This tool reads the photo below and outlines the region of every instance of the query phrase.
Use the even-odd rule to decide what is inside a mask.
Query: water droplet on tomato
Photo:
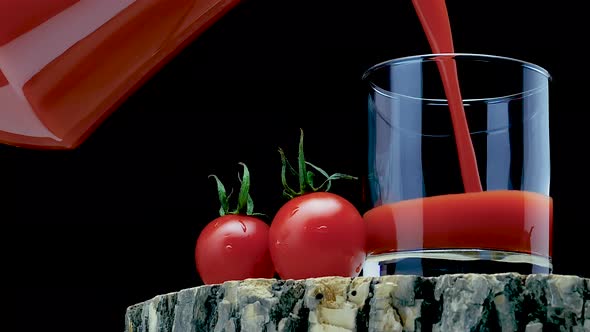
[[[226,245],[226,249],[228,250],[232,250],[233,249],[232,245]]]
[[[293,217],[299,210],[299,208],[295,208],[292,212],[291,210],[290,217]]]
[[[325,230],[329,229],[328,228],[328,227],[324,225],[325,226],[320,226],[316,228],[316,229],[320,231]]]
[[[240,221],[239,222],[241,225],[242,229],[244,233],[247,232],[247,227],[244,222]]]
[[[356,273],[360,273],[360,272],[362,268],[363,264],[362,263],[358,265],[355,270]]]

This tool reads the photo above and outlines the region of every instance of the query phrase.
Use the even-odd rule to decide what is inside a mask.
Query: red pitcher
[[[0,142],[17,146],[52,149],[71,149],[77,146],[129,95],[187,44],[239,2],[238,0],[1,0],[0,5]]]

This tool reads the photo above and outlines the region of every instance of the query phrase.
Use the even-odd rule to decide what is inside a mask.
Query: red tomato
[[[326,192],[315,192],[293,198],[283,205],[274,218],[270,227],[269,240],[270,253],[276,270],[282,279],[301,279],[315,277],[332,276],[355,277],[360,273],[366,256],[365,251],[366,225],[357,209],[348,201],[338,195]]]
[[[195,258],[199,274],[205,284],[216,284],[231,280],[240,280],[248,278],[273,278],[274,270],[268,248],[268,238],[269,228],[267,224],[253,216],[233,215],[229,214],[219,217],[208,224],[199,235],[195,251]]]

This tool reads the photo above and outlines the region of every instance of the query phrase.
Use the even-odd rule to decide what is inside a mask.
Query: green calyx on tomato
[[[287,159],[283,150],[279,148],[282,163],[281,178],[284,189],[283,194],[286,198],[291,199],[298,196],[313,192],[326,192],[330,190],[333,180],[342,179],[346,179],[357,180],[357,177],[340,173],[335,173],[330,175],[322,169],[312,163],[305,161],[303,145],[304,134],[302,128],[301,130],[298,154],[298,172],[293,168]],[[287,184],[286,174],[287,168],[291,174],[298,176],[299,182],[299,191],[296,191]],[[309,166],[326,178],[317,188],[314,183],[315,174],[311,171],[307,171],[307,166]]]
[[[219,212],[220,216],[209,222],[199,234],[195,248],[195,259],[197,272],[205,284],[219,284],[232,280],[241,280],[249,278],[272,278],[275,272],[268,245],[269,224],[254,215],[261,215],[253,212],[254,207],[252,199],[249,193],[250,185],[250,175],[247,167],[244,163],[240,163],[244,168],[242,177],[238,174],[241,185],[236,210],[230,210],[229,197],[222,182],[214,175],[209,175],[216,180],[219,198],[221,205]]]
[[[236,210],[229,210],[229,200],[231,193],[227,196],[226,190],[223,184],[216,175],[209,175],[209,177],[213,177],[216,181],[218,194],[221,205],[219,212],[220,216],[229,215],[247,215],[251,216],[258,215],[265,215],[258,213],[254,213],[254,204],[251,195],[249,194],[250,184],[250,175],[247,167],[244,163],[240,162],[244,169],[242,178],[241,179],[238,172],[238,178],[241,183]]]

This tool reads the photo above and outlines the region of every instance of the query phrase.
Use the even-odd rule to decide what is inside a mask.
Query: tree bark
[[[159,296],[127,308],[124,329],[129,332],[253,332],[324,331],[328,332],[365,331],[523,331],[527,332],[556,331],[590,332],[590,279],[564,275],[474,274],[458,274],[431,278],[398,275],[375,278],[349,278],[331,277],[301,280],[252,279],[228,282],[221,285],[207,285]]]

